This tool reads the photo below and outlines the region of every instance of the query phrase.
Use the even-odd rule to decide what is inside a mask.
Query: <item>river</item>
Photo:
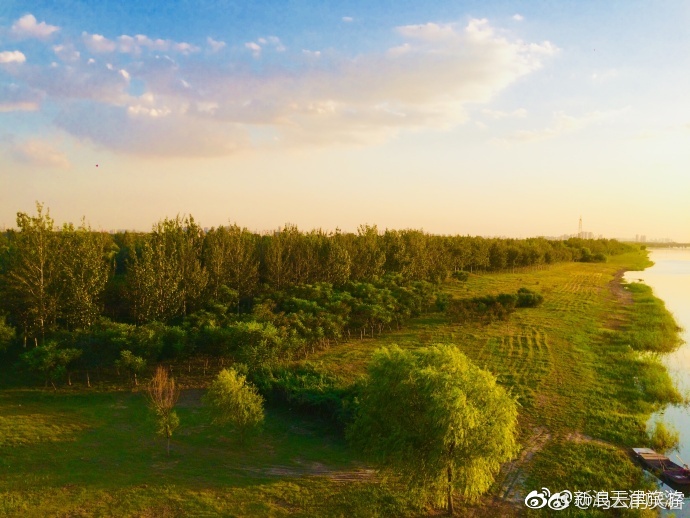
[[[656,296],[664,301],[667,308],[674,316],[678,324],[683,328],[682,337],[685,343],[672,353],[663,355],[662,360],[680,391],[684,394],[690,393],[690,249],[651,249],[649,258],[656,264],[643,271],[626,272],[625,280],[629,282],[641,281],[651,287]],[[690,408],[671,405],[652,417],[650,423],[659,418],[671,425],[680,433],[680,443],[678,451],[669,455],[678,463],[677,455],[690,465]],[[675,517],[690,517],[690,498],[686,498],[682,511],[675,511]]]

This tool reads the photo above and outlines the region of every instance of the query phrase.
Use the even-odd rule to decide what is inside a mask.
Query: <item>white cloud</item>
[[[73,45],[69,44],[59,44],[52,47],[55,54],[63,61],[67,62],[71,62],[78,61],[80,57],[80,52],[75,49]]]
[[[65,169],[70,167],[70,163],[66,155],[56,149],[51,145],[41,140],[35,139],[10,144],[10,153],[16,161],[25,164],[38,167],[55,168]]]
[[[25,55],[19,51],[2,51],[0,54],[0,64],[17,63],[25,63],[26,59]]]
[[[133,36],[127,35],[121,35],[115,40],[109,39],[99,34],[90,34],[83,31],[82,38],[85,45],[91,52],[98,53],[108,53],[116,51],[125,54],[140,55],[144,50],[165,52],[166,51],[174,51],[185,55],[197,52],[201,49],[194,45],[184,42],[176,42],[169,40],[157,39],[153,39],[141,34]]]
[[[342,19],[342,21],[346,23],[350,23],[354,21],[354,18],[349,16],[343,16]]]
[[[60,114],[57,119],[58,125],[76,136],[113,150],[138,155],[175,157],[184,156],[220,156],[234,153],[250,146],[247,133],[234,124],[185,116],[184,111],[176,112],[171,109],[166,113],[153,113],[154,109],[143,105],[137,109],[123,111],[116,107],[97,104],[89,106],[80,106]]]
[[[466,24],[433,24],[407,25],[393,30],[397,40],[391,48],[348,57],[333,51],[294,50],[287,59],[265,61],[259,72],[243,58],[222,65],[202,59],[207,53],[193,56],[195,46],[142,36],[120,36],[114,41],[97,34],[82,34],[83,45],[93,53],[107,53],[107,62],[82,59],[53,67],[12,67],[13,79],[49,98],[59,99],[62,110],[55,123],[75,136],[115,150],[139,154],[214,155],[231,153],[251,145],[257,134],[270,134],[284,146],[367,145],[386,140],[407,129],[432,128],[442,130],[466,123],[468,104],[485,103],[520,78],[540,68],[558,49],[549,42],[535,44],[509,38],[483,20],[472,20]],[[243,45],[256,58],[271,52],[289,52],[278,36],[268,34]],[[524,116],[520,110],[508,113],[486,111],[485,116],[495,118]],[[169,55],[172,51],[190,53],[189,59],[174,61]],[[207,37],[207,49],[222,48],[222,43]],[[133,95],[143,87],[145,95]]]
[[[254,42],[247,42],[244,47],[252,51],[252,55],[256,58],[260,57],[262,48],[258,43]]]
[[[226,45],[227,44],[223,41],[217,41],[210,37],[207,38],[207,43],[211,50],[211,52],[218,52],[223,49]]]
[[[99,34],[89,34],[83,31],[82,36],[82,40],[89,51],[96,53],[101,53],[112,52],[116,50],[117,46],[115,42]]]
[[[396,29],[401,35],[419,40],[434,41],[457,39],[460,35],[456,32],[451,24],[440,25],[435,23],[428,23],[424,24],[401,26]]]
[[[259,58],[263,49],[269,47],[273,48],[276,52],[285,52],[287,49],[282,43],[278,37],[274,36],[268,36],[266,37],[261,37],[256,40],[256,42],[249,42],[245,43],[245,48],[251,50],[254,58]]]
[[[518,13],[517,13],[512,16],[513,20],[520,22],[524,20],[524,16]]]
[[[37,23],[36,18],[31,14],[26,14],[13,23],[10,33],[19,38],[31,38],[46,39],[59,30],[58,26],[49,25],[44,22]]]
[[[197,46],[184,42],[178,43],[172,43],[171,49],[184,55],[187,55],[196,52],[200,50]]]
[[[99,102],[108,103],[122,104],[127,97],[127,92],[129,81],[116,67],[109,63],[105,65],[91,64],[80,62],[64,64],[52,63],[47,67],[26,67],[15,71],[15,79],[26,87],[42,93],[47,98],[66,100],[95,100]]]

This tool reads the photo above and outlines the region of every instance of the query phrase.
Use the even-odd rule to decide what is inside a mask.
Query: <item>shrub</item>
[[[229,425],[238,432],[240,442],[244,442],[249,432],[258,429],[264,421],[263,397],[259,393],[255,386],[247,382],[245,376],[232,368],[222,370],[212,384],[203,399],[204,404],[208,406],[213,417],[213,423],[219,425]]]
[[[523,287],[518,290],[517,299],[517,307],[523,308],[528,307],[535,307],[539,305],[543,302],[543,296],[540,294]]]

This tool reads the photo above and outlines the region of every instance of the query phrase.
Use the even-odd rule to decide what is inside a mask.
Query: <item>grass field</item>
[[[55,392],[38,389],[8,389],[0,391],[0,516],[384,516],[425,515],[432,511],[415,508],[406,498],[406,491],[376,474],[346,444],[341,431],[328,421],[299,414],[285,407],[268,407],[265,431],[244,446],[209,424],[200,404],[201,390],[187,390],[179,404],[181,426],[173,437],[171,456],[166,456],[163,441],[155,437],[143,394],[126,390],[99,391],[80,387]],[[639,489],[647,486],[641,472],[622,451],[625,446],[645,445],[645,421],[663,402],[680,400],[665,370],[652,356],[639,354],[636,350],[663,350],[675,336],[673,324],[651,333],[649,328],[666,315],[662,305],[640,287],[622,289],[613,277],[620,269],[639,269],[647,263],[642,253],[615,257],[605,264],[566,263],[535,271],[471,276],[467,282],[450,282],[445,289],[455,299],[514,291],[523,286],[543,294],[545,302],[540,307],[516,310],[507,320],[490,323],[453,325],[441,313],[425,315],[401,330],[343,344],[310,356],[309,361],[351,383],[364,373],[371,353],[379,347],[395,343],[403,347],[418,347],[437,342],[453,342],[478,365],[489,370],[518,397],[520,404],[520,439],[525,448],[520,459],[507,467],[493,490],[479,506],[463,511],[489,515],[519,513],[526,490],[557,484],[559,489]]]

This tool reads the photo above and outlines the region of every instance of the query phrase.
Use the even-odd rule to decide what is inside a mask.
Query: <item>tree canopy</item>
[[[213,416],[213,423],[221,425],[230,424],[237,432],[242,443],[249,432],[259,427],[264,420],[263,398],[255,387],[247,382],[245,376],[232,368],[222,370],[213,382],[203,400],[210,409]]]
[[[403,350],[396,346],[377,350],[369,367],[355,421],[348,431],[349,438],[376,462],[398,474],[425,500],[440,504],[445,500],[452,514],[454,494],[471,501],[489,489],[502,463],[514,457],[519,449],[516,442],[517,402],[496,381],[492,374],[477,367],[453,345],[439,344],[415,351]]]

